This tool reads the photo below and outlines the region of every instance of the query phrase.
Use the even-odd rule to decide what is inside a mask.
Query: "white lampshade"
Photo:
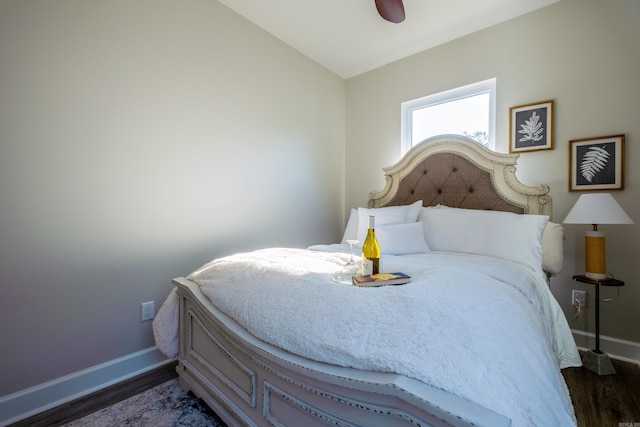
[[[604,233],[598,230],[598,224],[632,224],[634,223],[609,193],[593,193],[591,194],[582,194],[577,201],[563,222],[567,224],[593,224],[593,231],[586,231],[585,240],[585,276],[594,280],[603,280],[607,279],[606,261],[605,238]]]
[[[590,193],[588,194],[582,194],[577,201],[562,223],[571,224],[635,224],[631,219],[609,193]]]

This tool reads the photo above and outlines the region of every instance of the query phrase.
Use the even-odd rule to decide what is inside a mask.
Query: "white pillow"
[[[451,208],[449,209],[428,209],[421,212],[427,245],[434,251],[460,252],[487,256],[514,261],[529,267],[542,274],[542,252],[541,243],[543,231],[548,221],[548,216],[540,215],[526,215],[507,212]]]
[[[409,205],[384,207],[380,208],[358,208],[358,217],[357,238],[359,246],[363,243],[367,233],[369,216],[371,215],[375,216],[375,228],[386,225],[408,223],[415,223],[422,206],[422,199]]]
[[[361,210],[365,212],[364,219],[364,237],[366,237],[366,233],[368,226],[368,216],[370,213],[376,216],[376,229],[380,225],[380,221],[392,220],[389,218],[385,218],[387,211],[399,210],[404,212],[404,221],[399,222],[402,223],[415,222],[422,206],[422,201],[417,201],[410,205],[385,207],[381,208],[375,208],[371,209],[361,208],[357,209],[353,208],[351,209],[349,218],[342,238],[341,243],[345,243],[349,240],[358,240],[360,228],[359,227],[359,211]]]
[[[546,226],[543,232],[541,244],[542,248],[542,266],[543,270],[553,275],[557,275],[561,272],[563,265],[563,242],[565,235],[563,225],[549,221]]]
[[[548,221],[544,229],[541,242],[542,252],[542,267],[544,271],[556,276],[562,271],[563,265],[563,251],[564,241],[566,238],[565,231],[562,225],[554,222]],[[430,209],[441,209],[450,207],[443,205],[435,205],[437,206],[422,207],[417,221],[423,222],[425,220],[424,211]]]
[[[389,225],[376,228],[375,232],[380,248],[382,254],[399,255],[421,253],[427,253],[431,252],[424,238],[423,224],[415,221],[414,223]]]
[[[376,212],[370,214],[375,216],[375,223],[374,225],[376,230],[380,227],[388,225],[399,224],[405,224],[405,213],[401,210],[395,209],[397,210],[387,210]],[[359,208],[358,227],[358,235],[357,233],[358,246],[362,246],[367,235],[368,229],[369,213],[367,212],[364,215]],[[369,208],[364,211],[372,211]]]

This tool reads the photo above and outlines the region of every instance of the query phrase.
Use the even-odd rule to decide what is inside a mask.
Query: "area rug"
[[[179,387],[177,379],[173,379],[94,413],[64,425],[64,427],[111,427],[115,426],[142,427],[173,427],[178,426],[201,427],[226,427],[225,423],[221,421],[215,413],[202,401],[189,392],[185,392]]]

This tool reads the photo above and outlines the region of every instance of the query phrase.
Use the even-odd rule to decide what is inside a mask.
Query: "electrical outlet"
[[[155,317],[154,301],[150,301],[141,304],[141,321],[144,321],[151,320]]]
[[[581,304],[584,308],[586,305],[586,291],[580,290],[574,290],[576,289],[572,290],[572,296],[571,303],[572,301],[572,306],[576,307]]]
[[[572,290],[572,305],[575,309],[575,318],[582,319],[584,315],[584,311],[586,307],[587,298],[586,297],[586,291],[578,290]]]

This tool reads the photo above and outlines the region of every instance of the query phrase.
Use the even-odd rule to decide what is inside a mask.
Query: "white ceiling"
[[[348,78],[424,50],[554,3],[560,0],[404,0],[406,20],[398,25],[381,19],[376,10],[374,0],[218,0],[223,4],[322,65],[344,78]]]

